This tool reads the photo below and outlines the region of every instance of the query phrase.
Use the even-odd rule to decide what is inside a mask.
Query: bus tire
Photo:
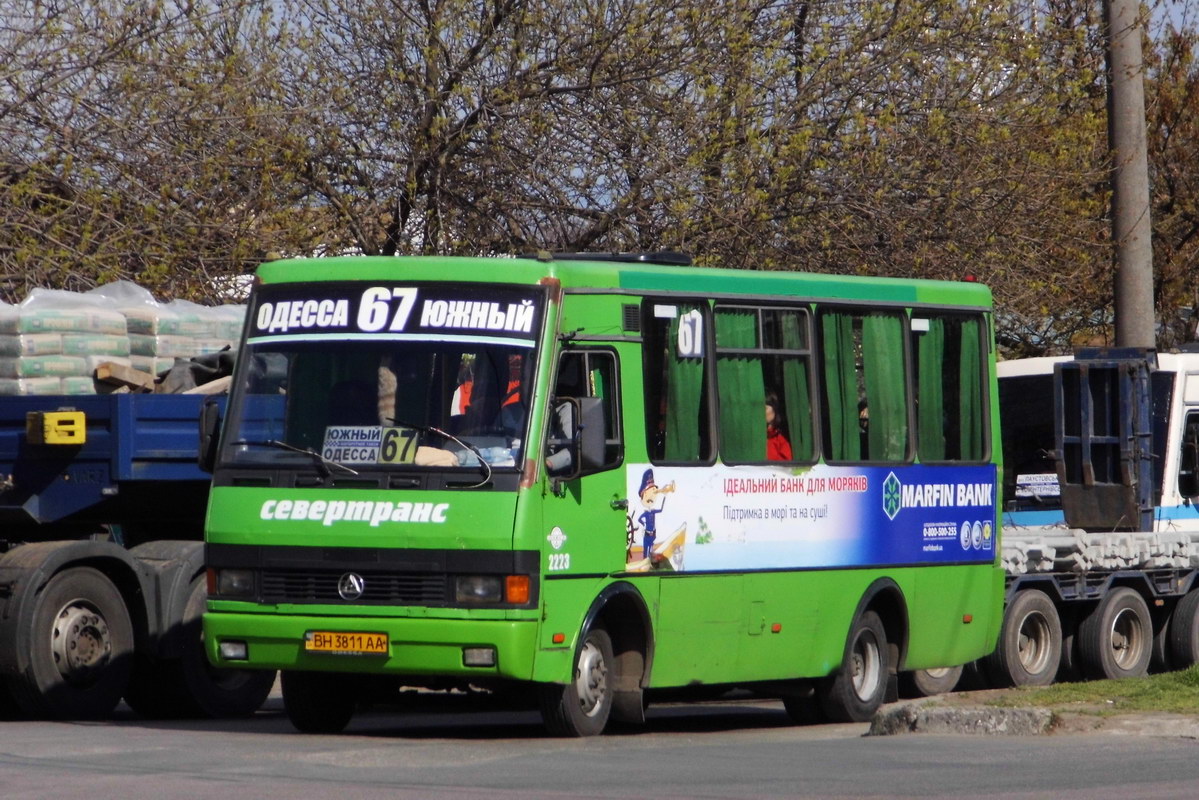
[[[1051,599],[1043,592],[1034,588],[1016,592],[1005,611],[996,648],[984,661],[990,684],[997,688],[1028,686],[1047,686],[1054,682],[1060,664],[1062,647],[1062,630],[1057,610]]]
[[[961,678],[963,673],[963,666],[959,665],[954,667],[946,667],[902,672],[899,677],[899,688],[901,697],[910,698],[931,697],[953,691]]]
[[[1169,627],[1169,650],[1172,666],[1176,669],[1184,669],[1199,662],[1199,589],[1191,589],[1178,603],[1174,610]]]
[[[293,726],[301,732],[322,734],[339,733],[347,726],[355,711],[357,699],[351,682],[346,676],[335,673],[305,672],[285,670],[281,675],[281,686],[285,711]]]
[[[572,682],[568,684],[542,684],[539,691],[540,709],[545,726],[551,735],[561,737],[582,737],[599,735],[607,725],[613,703],[614,675],[609,674],[615,662],[610,637],[603,628],[595,627],[587,632],[576,653]]]
[[[1152,650],[1153,626],[1147,605],[1139,593],[1129,587],[1118,587],[1109,592],[1080,624],[1078,632],[1079,655],[1084,674],[1090,679],[1109,679],[1144,676],[1147,672]]]
[[[204,577],[199,575],[191,583],[181,619],[174,621],[181,626],[182,652],[180,658],[159,660],[141,659],[136,663],[134,677],[125,696],[126,701],[136,712],[151,719],[244,717],[254,713],[263,703],[273,687],[276,671],[258,670],[218,669],[209,663],[203,644],[201,621],[206,605],[207,592]]]
[[[851,629],[841,667],[830,677],[821,682],[818,692],[821,709],[828,720],[834,722],[865,722],[871,718],[883,702],[889,679],[888,647],[885,630],[879,617],[874,611],[865,611],[855,622]]]
[[[38,594],[33,608],[30,635],[31,647],[27,669],[8,683],[14,699],[25,712],[33,716],[63,719],[94,719],[109,715],[125,693],[132,672],[133,650],[133,629],[123,598],[112,582],[100,571],[90,567],[73,567],[55,574]]]

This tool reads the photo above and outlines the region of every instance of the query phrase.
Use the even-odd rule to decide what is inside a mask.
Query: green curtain
[[[830,459],[838,461],[859,461],[861,453],[858,420],[856,375],[852,316],[832,313],[822,315],[822,331],[825,378],[825,390],[829,437],[828,448]]]
[[[963,320],[961,324],[961,349],[959,374],[960,388],[960,412],[959,417],[961,449],[960,457],[964,460],[979,460],[984,456],[983,413],[981,346],[981,320],[977,318]]]
[[[901,461],[906,457],[907,425],[903,347],[903,326],[901,316],[890,314],[869,314],[863,318],[862,327],[863,368],[867,403],[869,410],[868,459],[874,461]]]
[[[808,371],[810,361],[806,358],[788,355],[783,362],[783,391],[788,434],[794,460],[809,461],[813,459],[814,454],[810,388]],[[787,349],[802,349],[806,342],[799,324],[804,318],[797,313],[787,312],[782,314],[782,346]]]
[[[934,318],[929,321],[929,330],[917,336],[917,354],[918,374],[917,397],[919,457],[923,461],[940,461],[946,459],[944,372],[946,330],[944,319]]]
[[[766,460],[765,415],[765,390],[760,356],[717,352],[717,377],[720,414],[720,449],[722,460],[729,462],[753,462]],[[717,310],[715,331],[718,350],[722,348],[753,348],[758,346],[757,312],[749,310]]]
[[[667,343],[667,397],[665,459],[669,461],[692,461],[703,460],[707,455],[700,452],[701,443],[700,428],[705,422],[701,417],[705,359],[701,357],[679,357],[678,352],[678,333],[680,320],[697,306],[679,305],[677,316],[670,321]]]

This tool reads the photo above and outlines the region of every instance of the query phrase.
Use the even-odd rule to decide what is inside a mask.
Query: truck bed
[[[0,398],[0,523],[4,524],[5,539],[28,541],[62,537],[64,526],[79,532],[119,521],[127,527],[150,522],[161,528],[157,538],[197,538],[196,521],[202,518],[210,477],[197,466],[198,418],[203,404],[210,397],[199,394],[112,394],[56,396],[12,396]],[[33,411],[81,410],[86,415],[86,442],[73,445],[31,443],[26,437],[26,415]],[[177,521],[188,529],[175,532],[161,530]]]

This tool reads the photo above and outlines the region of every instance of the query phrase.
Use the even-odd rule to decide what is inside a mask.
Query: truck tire
[[[1169,627],[1169,650],[1172,666],[1176,669],[1184,669],[1199,662],[1199,589],[1192,589],[1179,601],[1174,610]]]
[[[963,672],[963,666],[959,665],[954,667],[946,667],[902,672],[899,677],[899,689],[901,697],[912,698],[931,697],[953,691],[961,679]]]
[[[889,680],[888,648],[885,630],[879,617],[874,611],[865,611],[854,623],[850,632],[842,665],[833,676],[822,681],[818,686],[817,693],[824,716],[832,722],[862,722],[870,720],[883,701]]]
[[[218,669],[209,664],[203,643],[201,623],[206,604],[206,587],[203,575],[192,580],[179,624],[182,632],[182,656],[177,659],[162,660],[140,659],[136,662],[134,677],[125,696],[126,702],[138,713],[151,719],[244,717],[254,713],[263,703],[273,687],[276,671]]]
[[[0,677],[0,721],[8,721],[20,719],[24,717],[23,712],[16,702],[6,680]]]
[[[1015,593],[1005,611],[996,650],[984,660],[985,667],[990,684],[997,688],[1028,686],[1044,686],[1052,684],[1056,676],[1061,658],[1062,632],[1057,610],[1053,602],[1044,592],[1034,589],[1025,589]]]
[[[322,734],[339,733],[347,726],[353,715],[357,704],[357,697],[349,676],[336,673],[304,672],[285,670],[281,676],[282,691],[285,711],[293,726],[301,732]]]
[[[92,567],[73,567],[54,574],[35,598],[29,633],[30,650],[28,669],[8,682],[13,697],[23,710],[32,716],[65,719],[94,719],[109,715],[127,688],[133,665],[133,633],[129,615],[121,594],[104,574]]]
[[[1077,642],[1078,622],[1078,615],[1076,611],[1066,608],[1059,610],[1059,616],[1062,632],[1062,638],[1061,657],[1056,680],[1060,682],[1074,682],[1082,679],[1082,673],[1079,661]]]
[[[1153,626],[1147,605],[1139,593],[1129,587],[1118,587],[1109,592],[1080,624],[1078,632],[1078,643],[1081,665],[1085,676],[1092,679],[1109,679],[1144,676],[1147,672],[1152,650]]]
[[[610,637],[604,628],[594,627],[585,634],[576,654],[572,682],[568,684],[542,684],[539,688],[539,705],[544,724],[551,735],[562,737],[580,737],[600,735],[607,724],[613,704],[614,675],[609,672],[616,666]]]

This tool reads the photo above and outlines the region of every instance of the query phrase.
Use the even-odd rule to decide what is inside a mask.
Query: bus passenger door
[[[611,348],[580,348],[564,350],[560,355],[556,384],[551,402],[551,421],[546,456],[550,487],[543,518],[547,533],[543,564],[548,590],[556,579],[580,575],[595,577],[620,570],[625,560],[626,533],[624,472],[620,468],[623,456],[617,352]],[[592,430],[563,432],[556,418],[556,410],[561,404],[577,399],[596,412],[594,418],[573,421],[577,427],[590,426]],[[571,461],[583,455],[580,440],[589,435],[598,435],[594,428],[602,417],[602,448],[596,447],[587,463],[576,464]],[[565,434],[572,436],[577,446],[569,451],[554,444]]]

